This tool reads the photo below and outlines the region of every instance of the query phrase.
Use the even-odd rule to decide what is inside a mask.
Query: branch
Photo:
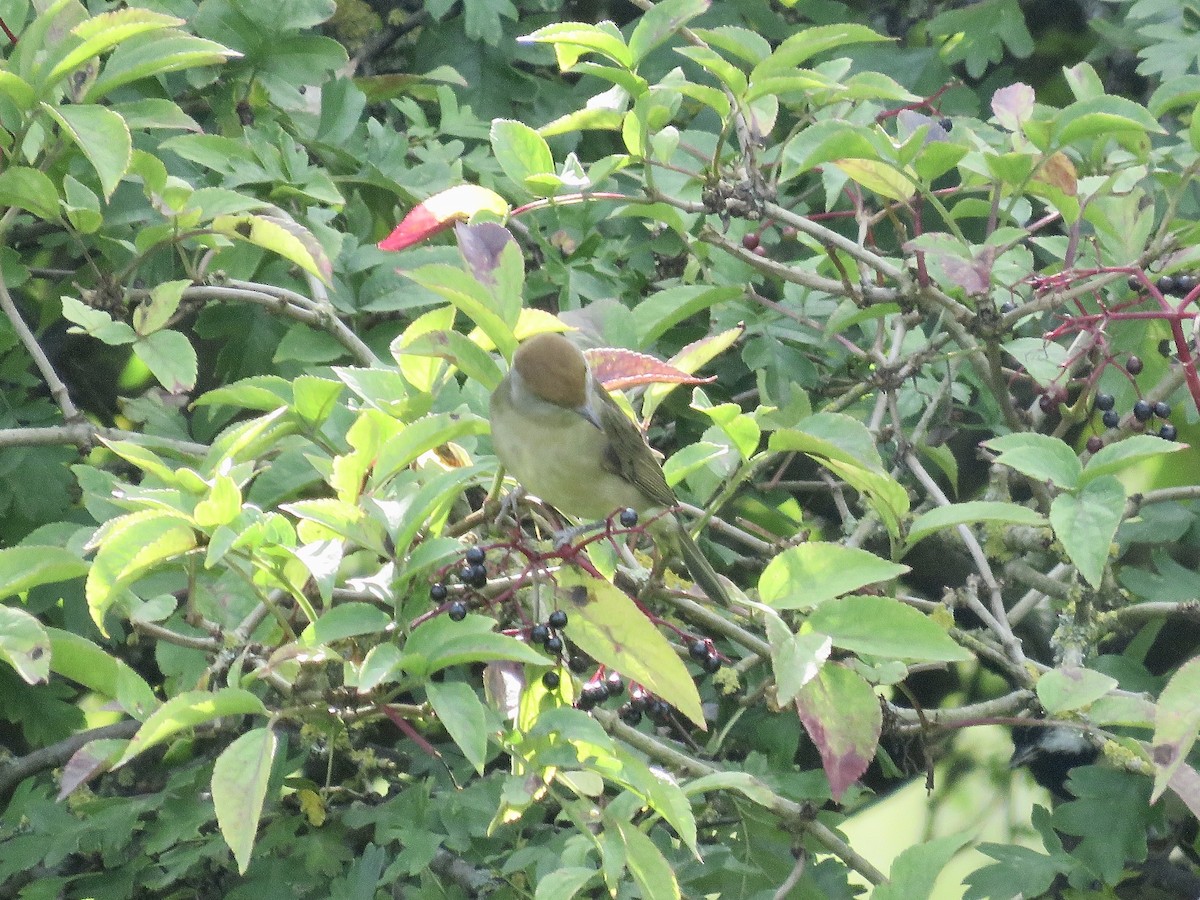
[[[5,765],[0,765],[0,799],[6,798],[25,779],[39,772],[63,765],[82,747],[94,740],[132,737],[141,726],[141,722],[132,719],[78,733],[55,744],[36,750]]]
[[[73,445],[87,449],[96,445],[98,438],[116,441],[130,441],[149,448],[157,447],[190,457],[205,457],[210,449],[207,445],[147,434],[93,425],[85,420],[59,426],[0,429],[0,447],[67,445]]]
[[[16,333],[37,367],[66,420],[71,421],[79,418],[80,412],[71,399],[66,386],[59,377],[39,344],[35,336],[23,320],[5,284],[0,278],[0,307],[10,321]]]

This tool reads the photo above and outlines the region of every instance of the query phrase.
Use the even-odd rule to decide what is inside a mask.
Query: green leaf
[[[854,24],[836,24],[813,27],[801,30],[785,39],[768,58],[758,65],[752,74],[752,78],[756,79],[767,73],[785,73],[811,58],[827,51],[854,44],[889,41],[866,26]]]
[[[778,616],[770,616],[767,620],[767,631],[770,642],[773,672],[775,679],[776,703],[781,707],[791,702],[805,684],[815,678],[829,656],[833,643],[829,636],[805,628],[798,634],[793,634]]]
[[[1181,666],[1171,677],[1158,699],[1151,754],[1156,770],[1151,803],[1156,802],[1175,774],[1185,762],[1197,738],[1197,733],[1200,728],[1200,703],[1196,702],[1200,694],[1200,658],[1193,658]]]
[[[171,29],[140,40],[132,41],[117,48],[110,56],[97,79],[89,88],[84,99],[94,101],[104,97],[120,87],[133,82],[168,72],[219,64],[242,55],[213,41],[179,32]]]
[[[629,50],[635,66],[643,60],[656,48],[666,41],[689,21],[707,10],[711,0],[661,0],[640,16],[629,40]]]
[[[24,545],[0,550],[0,597],[17,595],[39,585],[69,580],[86,575],[89,566],[77,555],[60,547],[48,546]]]
[[[882,727],[882,714],[879,701],[871,687],[862,677],[839,664],[832,664],[823,667],[817,678],[804,685],[796,700],[797,709],[805,728],[820,754],[833,799],[838,802],[842,795],[865,771],[875,754]]]
[[[625,865],[640,889],[640,893],[644,900],[680,900],[680,890],[674,871],[655,843],[632,822],[618,817],[607,821],[616,826],[625,845]]]
[[[372,479],[374,484],[384,484],[424,453],[450,442],[469,436],[484,434],[489,430],[486,420],[478,416],[462,414],[438,413],[424,417],[410,424],[395,438],[391,440],[381,449],[376,460]]]
[[[108,200],[130,166],[132,155],[132,138],[126,122],[120,115],[108,108],[92,104],[68,104],[58,107],[43,103],[42,108],[57,121],[64,134],[72,140],[88,160],[98,175],[104,198]]]
[[[306,627],[299,638],[301,644],[311,647],[317,647],[350,637],[383,632],[392,622],[392,617],[377,607],[365,602],[349,602],[342,603],[320,616],[317,620]]]
[[[610,582],[596,578],[578,569],[563,567],[556,576],[560,606],[570,616],[566,634],[580,649],[601,664],[643,685],[647,690],[668,702],[699,727],[706,728],[699,695],[693,679],[685,666],[661,632],[627,595]]]
[[[909,571],[909,567],[887,561],[865,550],[824,542],[809,542],[788,548],[771,560],[760,577],[758,585],[762,602],[776,609],[811,609],[831,599],[871,584],[889,581]]]
[[[152,690],[143,678],[125,662],[114,657],[92,642],[74,633],[54,628],[46,628],[51,645],[50,666],[56,674],[74,681],[94,692],[117,701],[130,716],[141,721],[157,708],[159,703]]]
[[[81,41],[69,50],[54,66],[45,78],[47,84],[54,83],[87,61],[137,35],[156,30],[182,25],[184,20],[148,10],[128,7],[92,17],[76,26],[71,33]]]
[[[1074,103],[1057,113],[1054,118],[1056,142],[1061,145],[1068,144],[1081,138],[1131,131],[1143,133],[1165,134],[1166,132],[1154,117],[1141,105],[1123,97],[1108,95]]]
[[[960,833],[924,840],[903,850],[892,864],[888,883],[880,885],[871,893],[871,900],[906,900],[917,897],[930,897],[934,895],[934,886],[938,875],[957,851],[972,837],[968,834]]]
[[[1014,358],[1037,384],[1044,387],[1049,385],[1062,375],[1067,356],[1066,348],[1057,343],[1029,337],[1015,339],[1001,345],[1003,350]],[[1013,179],[1008,181],[1018,183]]]
[[[0,174],[0,207],[14,207],[25,210],[40,218],[53,221],[59,219],[59,200],[58,193],[52,181],[41,171],[27,167],[8,165]]]
[[[76,298],[65,296],[61,298],[63,315],[67,320],[76,323],[80,327],[67,329],[72,333],[87,334],[109,345],[122,345],[132,343],[137,339],[136,332],[124,322],[116,322],[107,312],[89,307]]]
[[[1037,682],[1036,689],[1040,702],[1048,714],[1052,715],[1089,706],[1118,686],[1116,679],[1096,671],[1077,666],[1065,666],[1045,673]]]
[[[232,238],[246,241],[281,256],[328,284],[332,275],[332,267],[323,249],[312,233],[298,223],[281,217],[250,214],[216,216],[212,222],[212,230]]]
[[[297,415],[311,425],[319,425],[327,420],[336,408],[337,401],[344,389],[344,385],[333,380],[309,375],[303,375],[295,378],[291,385],[294,396],[293,408]]]
[[[1108,444],[1090,457],[1080,479],[1081,486],[1102,475],[1115,473],[1130,466],[1152,457],[1185,449],[1186,445],[1149,435],[1129,435],[1121,440]]]
[[[678,285],[655,292],[637,304],[632,313],[640,346],[651,346],[664,334],[684,321],[716,305],[742,297],[745,293],[744,287],[737,285],[713,286],[695,285]]]
[[[565,70],[571,68],[584,52],[596,52],[627,69],[633,68],[633,56],[620,33],[610,21],[597,24],[574,22],[562,22],[543,27],[528,35],[519,38],[519,42],[548,43],[553,45],[559,68]]]
[[[546,667],[552,663],[548,658],[525,643],[494,631],[497,622],[487,617],[470,615],[460,622],[452,622],[448,616],[438,616],[418,626],[409,636],[404,646],[401,664],[404,670],[420,677],[454,665],[505,660]]]
[[[277,738],[272,728],[255,728],[242,735],[224,749],[214,763],[211,785],[212,797],[219,829],[237,861],[239,873],[244,875],[248,866],[265,799],[277,745]]]
[[[917,517],[909,528],[905,548],[905,553],[922,539],[940,530],[963,524],[969,525],[984,522],[1038,527],[1048,525],[1047,520],[1038,512],[1011,502],[991,501],[970,501],[932,509]]]
[[[496,309],[496,304],[491,292],[475,278],[460,268],[445,264],[432,264],[402,272],[405,276],[443,297],[469,317],[485,334],[507,359],[511,357],[517,343],[512,331],[517,321],[508,321]]]
[[[832,638],[834,645],[856,653],[919,661],[962,662],[972,659],[970,652],[952,640],[943,627],[921,612],[892,598],[872,596],[849,596],[826,601],[816,608],[807,619],[807,626]]]
[[[496,119],[491,123],[490,138],[493,155],[507,177],[519,187],[531,190],[526,180],[532,176],[554,174],[554,160],[549,147],[545,140],[537,131],[518,121],[506,119]]]
[[[996,461],[1038,481],[1047,481],[1058,487],[1070,490],[1080,486],[1083,467],[1073,449],[1060,439],[1037,433],[1013,433],[983,442],[983,446],[999,454]]]
[[[488,741],[487,722],[487,711],[474,690],[467,683],[449,681],[440,683],[431,681],[425,684],[427,697],[440,722],[478,773],[483,776]]]
[[[191,390],[195,385],[198,374],[198,362],[195,350],[187,337],[178,331],[162,329],[140,338],[133,344],[134,353],[147,367],[162,386],[174,395]]]
[[[373,690],[381,684],[392,679],[399,670],[402,655],[400,649],[393,643],[382,643],[370,648],[360,667],[354,684],[360,691],[365,692]]]
[[[107,636],[103,618],[122,589],[162,563],[178,558],[196,547],[196,537],[191,525],[179,515],[155,509],[139,511],[110,520],[101,527],[91,541],[91,545],[100,547],[86,577],[85,593],[90,613],[101,633]]]
[[[160,283],[151,289],[150,296],[136,306],[133,313],[133,322],[135,330],[140,336],[148,335],[166,326],[177,310],[183,293],[192,283],[190,279],[183,279]]]
[[[1093,588],[1099,589],[1111,544],[1124,513],[1126,498],[1124,487],[1113,475],[1103,475],[1084,485],[1078,494],[1064,494],[1055,498],[1051,505],[1050,520],[1056,536],[1062,544],[1070,560]]]
[[[194,406],[214,406],[222,404],[267,412],[289,405],[293,400],[293,389],[288,380],[278,376],[264,375],[243,379],[204,393],[194,401]]]
[[[36,618],[22,609],[0,604],[0,659],[8,662],[27,684],[49,681],[51,641],[44,628]]]
[[[533,900],[570,900],[601,873],[596,869],[577,867],[562,867],[550,872],[538,882]]]
[[[1098,765],[1076,767],[1071,773],[1067,789],[1080,799],[1057,805],[1053,812],[1054,829],[1084,838],[1070,854],[1094,875],[1111,885],[1117,883],[1122,877],[1127,861],[1137,862],[1146,858],[1150,815],[1149,802],[1150,786],[1144,777]]]
[[[197,691],[185,691],[168,700],[149,716],[132,739],[116,765],[123,765],[144,751],[165,741],[184,730],[227,716],[254,714],[266,715],[267,711],[261,700],[249,691],[236,688],[224,688],[215,692]]]
[[[37,94],[29,83],[13,72],[6,70],[0,70],[0,96],[6,97],[22,112],[28,112],[37,102]]]

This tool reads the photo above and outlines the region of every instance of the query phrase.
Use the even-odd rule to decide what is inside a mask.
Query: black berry
[[[1114,428],[1118,427],[1120,418],[1118,414],[1115,410],[1107,410],[1102,417],[1102,423],[1107,428]]]
[[[1006,301],[1000,308],[1000,313],[1006,315],[1017,310],[1017,305],[1011,301]]]
[[[456,572],[459,581],[470,586],[473,576],[474,578],[474,567],[470,565],[464,565]]]
[[[1160,293],[1166,295],[1170,295],[1174,293],[1176,289],[1176,282],[1175,278],[1169,275],[1164,275],[1159,278],[1157,282],[1157,287]]]
[[[603,682],[589,682],[582,687],[581,695],[589,697],[597,703],[602,703],[609,698],[609,691]]]
[[[566,612],[562,610],[554,610],[549,616],[547,621],[551,628],[562,629],[566,627],[568,623],[568,616]]]
[[[1039,399],[1039,407],[1043,413],[1048,415],[1052,413],[1057,409],[1058,403],[1056,398],[1049,393],[1045,393]]]
[[[623,722],[632,727],[638,725],[642,718],[642,710],[628,703],[619,708],[618,713]]]
[[[938,123],[943,130],[950,133],[953,129],[953,122],[950,118],[944,117],[938,120]]]
[[[1152,416],[1152,408],[1150,404],[1144,400],[1139,400],[1134,404],[1132,412],[1135,419],[1140,422],[1146,422]]]
[[[434,584],[430,588],[430,596],[433,601],[439,603],[445,600],[448,595],[448,591],[445,585],[439,582]]]
[[[575,707],[581,711],[588,712],[596,707],[599,703],[594,698],[585,693],[582,693],[576,700]]]
[[[1161,438],[1168,441],[1174,441],[1177,436],[1177,431],[1176,427],[1168,423],[1161,426],[1158,435]]]
[[[1094,454],[1104,447],[1103,440],[1098,436],[1092,436],[1088,438],[1086,445],[1087,452]]]
[[[1141,373],[1144,367],[1141,358],[1135,355],[1131,355],[1127,360],[1125,368],[1129,374],[1135,376]]]
[[[587,671],[590,666],[590,662],[585,656],[578,654],[573,654],[568,661],[568,666],[573,673],[578,674],[582,674]]]
[[[760,245],[760,237],[758,233],[751,232],[743,236],[742,241],[742,246],[749,251],[755,251]]]
[[[550,630],[545,624],[539,624],[532,627],[530,631],[530,641],[536,644],[543,644],[550,638]]]
[[[1113,409],[1115,405],[1115,399],[1113,395],[1106,393],[1097,393],[1094,400],[1094,404],[1095,408],[1101,411],[1107,411]]]
[[[563,647],[563,641],[558,636],[552,636],[546,639],[543,646],[548,653],[556,655],[562,651]]]
[[[1127,280],[1128,287],[1132,290],[1136,291],[1140,291],[1142,287],[1142,282],[1139,276],[1135,275],[1130,275]]]
[[[714,674],[721,668],[722,664],[721,660],[718,654],[714,652],[708,655],[701,663],[701,667],[703,671],[709,674]]]
[[[1170,405],[1163,401],[1158,401],[1153,406],[1153,414],[1159,418],[1165,419],[1170,417],[1172,411]]]
[[[702,639],[696,639],[690,643],[688,650],[689,654],[693,660],[700,661],[707,657],[709,653],[708,643]]]
[[[1187,274],[1176,277],[1176,290],[1177,296],[1185,296],[1195,289],[1199,282],[1195,276]]]
[[[671,710],[670,706],[666,701],[659,699],[655,699],[650,704],[647,710],[647,713],[652,721],[660,725],[667,724],[670,720]]]
[[[624,692],[625,686],[623,677],[617,671],[609,671],[605,678],[605,683],[609,696],[618,696]]]
[[[650,696],[646,690],[638,684],[630,688],[630,698],[629,705],[639,711],[644,711],[648,709],[651,702]]]
[[[469,579],[464,579],[469,586],[476,588],[481,588],[487,585],[488,577],[487,571],[485,566],[481,564],[474,564],[470,566]]]
[[[545,673],[542,677],[542,683],[548,690],[554,690],[558,688],[561,682],[561,677],[558,672],[553,670]]]
[[[629,528],[636,526],[638,519],[638,515],[635,509],[630,508],[626,508],[620,512],[619,522],[622,527]]]
[[[486,556],[485,551],[481,548],[477,546],[470,546],[465,553],[465,559],[468,564],[477,565],[484,563]]]
[[[468,610],[466,603],[460,600],[456,600],[450,604],[447,614],[452,621],[462,621],[466,617]]]

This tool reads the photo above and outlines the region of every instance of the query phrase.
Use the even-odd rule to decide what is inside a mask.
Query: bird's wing
[[[604,450],[602,467],[635,485],[655,506],[670,507],[676,506],[677,500],[665,479],[661,466],[636,425],[621,409],[607,392],[600,388],[604,401],[601,405],[600,416],[608,442]]]

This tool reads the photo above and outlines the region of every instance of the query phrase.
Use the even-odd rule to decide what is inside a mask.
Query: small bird
[[[696,583],[716,602],[730,606],[729,594],[680,519],[675,496],[642,433],[593,375],[582,350],[559,333],[542,333],[526,340],[517,349],[510,370],[492,394],[489,414],[495,450],[504,467],[530,492],[565,514],[591,520],[603,520],[619,509],[631,508],[644,517],[666,513],[649,526],[654,536],[679,553]]]

